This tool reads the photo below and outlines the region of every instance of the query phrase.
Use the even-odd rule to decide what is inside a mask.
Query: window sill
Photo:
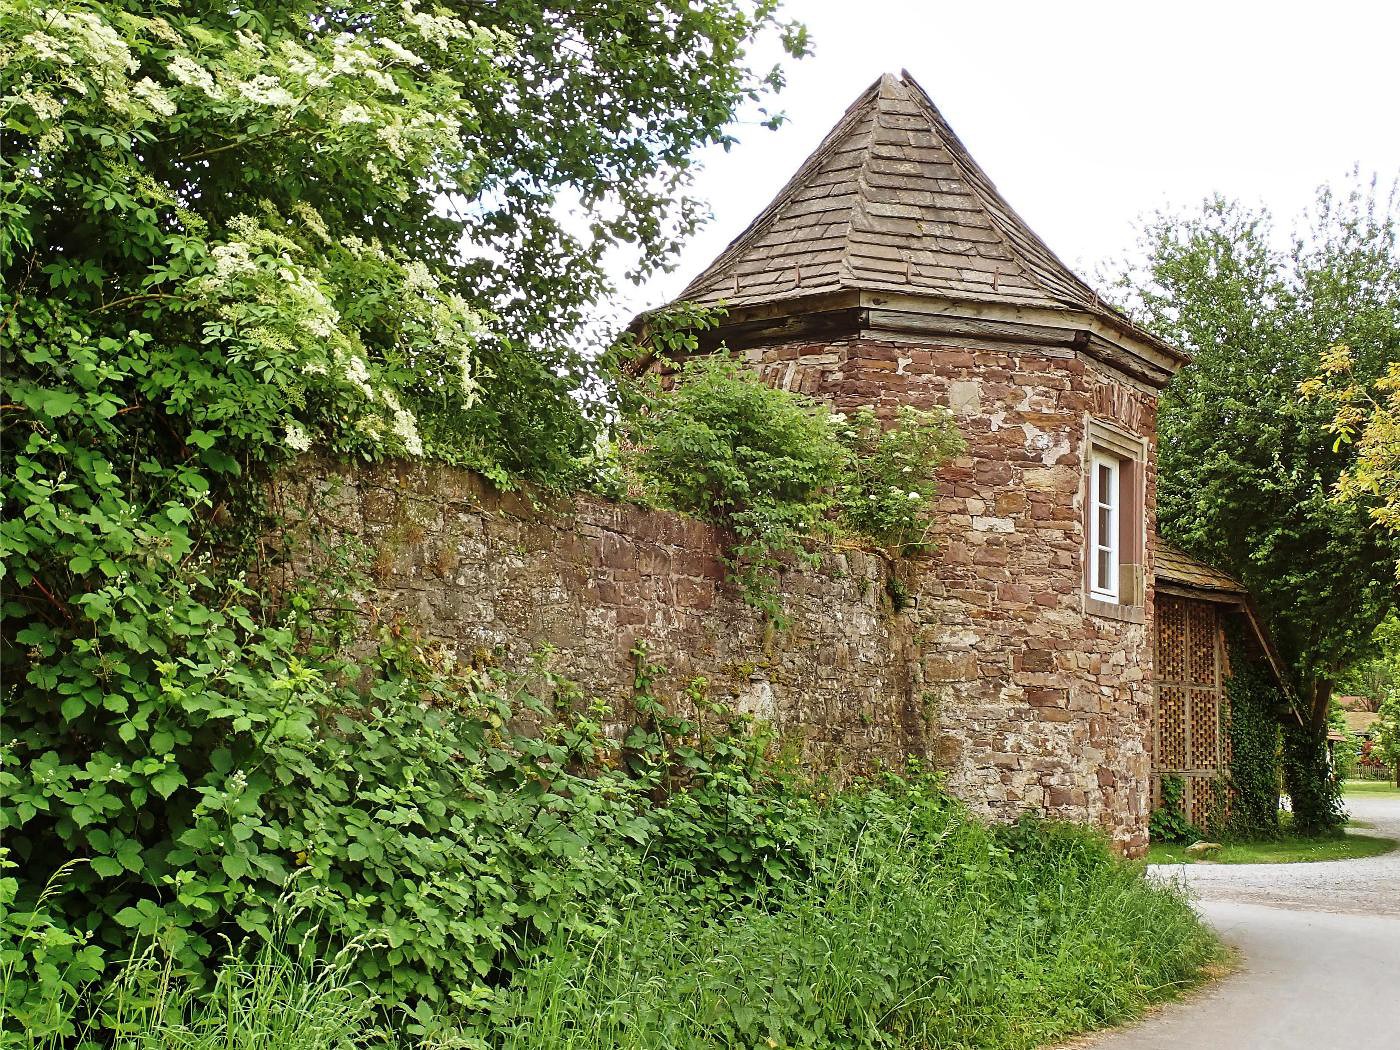
[[[1124,622],[1142,624],[1146,622],[1145,610],[1142,606],[1114,603],[1091,597],[1086,595],[1084,599],[1084,610],[1086,614]]]

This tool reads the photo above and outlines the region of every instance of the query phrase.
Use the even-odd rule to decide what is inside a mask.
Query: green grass
[[[1393,839],[1366,835],[1344,834],[1336,837],[1318,838],[1303,838],[1287,836],[1269,840],[1226,844],[1205,860],[1216,863],[1237,864],[1285,863],[1342,860],[1376,856],[1396,848],[1400,843]],[[1184,844],[1158,843],[1149,847],[1148,862],[1154,864],[1177,864],[1198,862],[1186,854]]]
[[[28,1050],[95,1050],[110,1044],[113,1030],[122,1034],[121,1050],[378,1050],[392,1046],[382,1009],[365,987],[349,978],[347,964],[356,949],[345,950],[328,960],[281,942],[265,945],[250,957],[233,952],[217,971],[212,989],[196,989],[151,950],[129,962],[105,990],[84,1004],[66,1003],[67,1019],[56,1011],[46,1033],[31,1030],[24,1042],[9,1041],[4,1010],[0,1008],[0,1048],[24,1047]]]
[[[1342,783],[1342,790],[1344,795],[1389,795],[1400,796],[1400,787],[1389,781],[1349,780]]]
[[[957,809],[933,817],[902,800],[874,812],[826,850],[813,880],[749,904],[684,913],[668,907],[665,887],[627,912],[622,925],[598,942],[557,944],[512,990],[499,1044],[502,1050],[676,1050],[713,1047],[986,1048],[1022,1050],[1123,1020],[1197,982],[1223,954],[1180,896],[1146,885],[1136,868],[1109,857],[1103,843],[1080,829],[1032,824],[998,833],[966,820]]]
[[[660,873],[634,898],[615,902],[611,920],[586,937],[577,934],[538,946],[528,965],[491,990],[464,974],[460,989],[478,1004],[430,1040],[412,1031],[402,1010],[380,1004],[354,980],[348,949],[327,964],[291,947],[230,956],[209,992],[188,988],[151,954],[135,963],[80,1013],[121,1014],[132,1050],[364,1050],[470,1046],[496,1050],[691,1050],[738,1047],[841,1048],[848,1050],[1024,1050],[1127,1019],[1218,972],[1225,953],[1178,891],[1146,883],[1139,866],[1113,858],[1101,836],[1081,828],[1028,821],[1011,828],[989,829],[935,790],[909,784],[842,798],[826,808],[805,877],[768,886],[751,898],[695,895],[695,887]]]

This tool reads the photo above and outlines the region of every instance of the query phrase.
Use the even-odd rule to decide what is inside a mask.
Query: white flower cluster
[[[311,446],[311,440],[305,429],[299,424],[295,422],[289,422],[286,426],[284,440],[288,447],[297,452],[306,452]]]
[[[296,103],[296,97],[284,87],[276,76],[269,74],[259,74],[248,80],[237,84],[236,89],[241,96],[256,104],[277,108],[289,107]]]
[[[162,87],[149,78],[143,78],[132,86],[132,95],[153,112],[162,117],[169,117],[174,115],[177,107]]]
[[[210,72],[187,55],[177,54],[171,57],[167,65],[167,73],[179,84],[199,90],[212,99],[222,98],[224,93]]]
[[[453,41],[466,39],[474,35],[474,27],[449,15],[431,14],[419,10],[418,5],[411,0],[404,0],[400,7],[405,22],[414,29],[424,41],[445,51]]]
[[[377,40],[377,44],[399,62],[412,66],[419,66],[425,64],[423,59],[391,38],[382,38]]]

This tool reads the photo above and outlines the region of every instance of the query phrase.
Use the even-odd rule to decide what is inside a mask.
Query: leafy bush
[[[1189,820],[1184,809],[1186,786],[1182,776],[1167,774],[1160,778],[1161,801],[1149,817],[1149,835],[1152,842],[1191,842],[1201,838],[1200,832]]]
[[[95,945],[76,954],[92,977],[104,946],[113,959],[150,940],[195,984],[210,979],[223,939],[266,941],[273,937],[274,903],[292,875],[317,890],[318,913],[339,939],[374,938],[381,943],[357,956],[354,976],[375,993],[410,1010],[414,1031],[435,1031],[447,1017],[480,1007],[538,945],[562,930],[580,933],[606,923],[618,901],[639,888],[646,858],[707,900],[752,897],[760,886],[802,874],[808,853],[800,838],[803,796],[786,790],[764,756],[767,740],[691,691],[699,719],[669,716],[650,688],[656,670],[639,654],[643,722],[620,743],[601,735],[603,709],[585,704],[572,684],[538,667],[535,692],[496,673],[451,669],[439,655],[391,637],[368,666],[342,657],[329,595],[294,595],[281,622],[241,639],[234,625],[211,618],[205,638],[234,668],[226,682],[164,698],[169,740],[164,775],[133,756],[129,773],[107,751],[82,766],[14,749],[6,755],[7,820],[18,824],[10,836],[36,874],[51,870],[62,853],[90,857],[50,899],[55,935],[48,951],[77,951],[76,930],[92,930]],[[237,662],[251,648],[271,681]],[[368,681],[367,696],[350,685]]]
[[[103,970],[103,952],[79,929],[73,928],[63,914],[52,909],[54,892],[61,886],[70,869],[61,869],[39,897],[27,906],[16,904],[21,884],[11,873],[17,866],[6,849],[0,847],[0,1046],[9,1046],[8,1035],[26,1031],[32,1038],[60,1040],[73,1035],[72,1006],[82,989],[92,983]]]
[[[842,519],[851,530],[892,547],[922,549],[927,543],[932,503],[937,491],[935,470],[966,447],[946,411],[920,410],[900,405],[893,425],[883,427],[871,409],[863,408],[846,418],[838,416],[840,439],[847,450],[845,475],[838,493]]]
[[[803,556],[801,541],[823,521],[841,472],[843,455],[830,414],[815,403],[763,383],[757,375],[725,355],[702,355],[687,361],[668,389],[657,380],[635,394],[637,403],[627,420],[635,471],[647,499],[723,524],[734,532],[733,565],[750,594],[771,609],[772,597],[766,582],[783,555]]]
[[[655,377],[630,391],[624,425],[623,469],[636,496],[721,524],[735,532],[730,564],[750,601],[772,615],[779,614],[772,578],[783,557],[808,557],[805,540],[818,533],[844,530],[896,548],[920,548],[925,544],[939,465],[964,447],[948,413],[901,408],[893,423],[885,427],[868,407],[849,416],[831,413],[820,401],[769,386],[755,373],[724,353],[693,356],[666,383]]]
[[[1340,788],[1328,759],[1325,726],[1320,731],[1309,725],[1299,725],[1291,719],[1285,719],[1282,731],[1282,765],[1284,785],[1290,797],[1294,831],[1301,835],[1322,835],[1336,833],[1347,821]]]

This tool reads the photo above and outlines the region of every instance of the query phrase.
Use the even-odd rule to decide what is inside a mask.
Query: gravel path
[[[1291,909],[1372,915],[1400,915],[1400,849],[1377,856],[1351,860],[1285,864],[1222,864],[1160,865],[1148,869],[1154,877],[1184,883],[1193,896],[1202,902],[1219,901],[1260,904]],[[1400,839],[1400,796],[1359,796],[1348,796],[1346,805],[1353,819],[1374,825],[1361,833]]]
[[[1195,898],[1200,912],[1241,955],[1240,971],[1183,1002],[1163,1008],[1138,1024],[1075,1045],[1096,1050],[1356,1050],[1360,1048],[1400,1048],[1400,854],[1400,850],[1374,857],[1344,861],[1258,865],[1169,865],[1150,868],[1154,877],[1183,881]],[[1351,796],[1346,802],[1353,818],[1375,826],[1365,833],[1400,838],[1400,796]]]

